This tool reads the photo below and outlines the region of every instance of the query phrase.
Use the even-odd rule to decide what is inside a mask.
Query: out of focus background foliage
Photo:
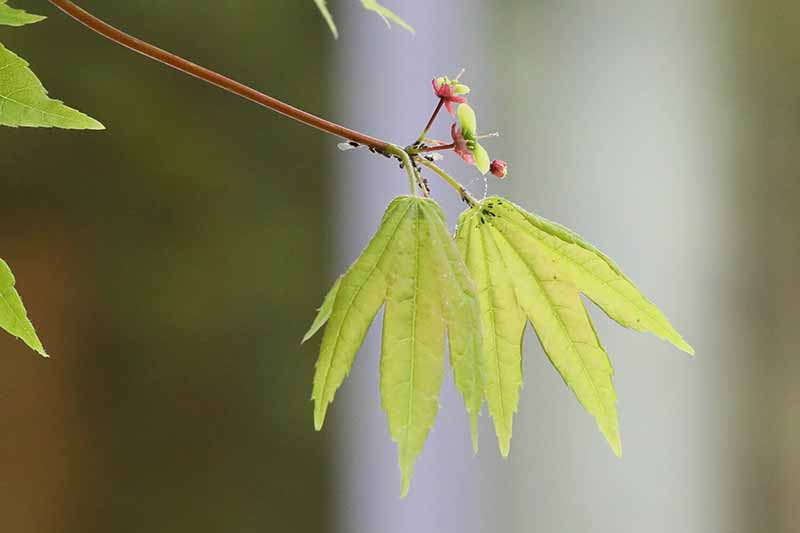
[[[406,192],[403,173],[366,153],[337,153],[335,141],[108,43],[61,15],[44,0],[18,0],[15,5],[50,18],[29,28],[2,29],[1,41],[29,61],[53,95],[103,121],[107,133],[0,129],[0,254],[13,268],[24,300],[52,359],[42,360],[7,335],[0,335],[0,530],[18,533],[344,531],[349,533],[518,531],[795,533],[800,523],[800,364],[799,308],[800,222],[800,6],[789,0],[562,2],[510,0],[385,1],[418,30],[416,36],[386,27],[354,0],[329,1],[343,36],[334,42],[311,0],[156,1],[80,1],[82,6],[132,33],[316,113],[400,142],[415,137],[433,105],[429,79],[466,67],[482,126],[504,132],[490,152],[511,162],[510,179],[489,189],[577,230],[616,259],[695,347],[699,357],[690,361],[653,338],[629,333],[594,315],[617,370],[624,458],[618,461],[550,368],[532,336],[526,339],[526,380],[509,461],[500,461],[484,416],[481,454],[474,460],[456,393],[445,384],[439,420],[422,455],[409,498],[398,502],[399,476],[377,393],[378,338],[372,334],[339,396],[324,433],[314,433],[309,398],[316,343],[301,348],[298,342],[331,280],[363,247],[392,195]],[[459,203],[434,182],[434,191],[454,221]],[[475,177],[452,165],[467,183]]]
[[[328,520],[325,498],[329,475],[326,444],[308,419],[313,348],[300,349],[299,340],[325,286],[327,235],[323,222],[329,168],[322,149],[324,137],[108,43],[66,18],[43,1],[18,1],[15,5],[50,16],[41,26],[3,30],[3,43],[25,56],[55,96],[102,119],[109,131],[100,134],[1,128],[2,164],[0,168],[0,250],[19,278],[18,286],[53,359],[37,359],[6,334],[0,337],[0,530],[21,532],[136,531],[163,532],[264,531],[324,531]],[[311,2],[219,2],[84,1],[80,5],[146,39],[325,115],[325,63],[333,42]]]

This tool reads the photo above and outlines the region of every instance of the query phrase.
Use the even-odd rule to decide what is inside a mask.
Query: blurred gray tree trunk
[[[737,113],[737,130],[742,138],[737,158],[745,186],[740,195],[741,218],[737,224],[749,227],[748,260],[754,264],[751,291],[755,305],[752,312],[753,327],[758,328],[759,342],[753,353],[755,368],[753,379],[757,393],[752,404],[749,433],[753,442],[754,458],[752,467],[751,492],[753,500],[759,500],[763,518],[760,529],[784,533],[797,532],[800,522],[800,361],[800,329],[797,324],[800,313],[800,211],[796,205],[800,194],[800,32],[800,5],[796,2],[781,0],[762,3],[738,1],[735,22],[731,27],[732,45],[742,65],[733,72],[742,88],[742,101]]]
[[[394,453],[377,401],[377,336],[362,350],[335,416],[347,427],[340,435],[339,524],[343,531],[462,531],[711,532],[796,532],[800,471],[800,359],[798,264],[800,215],[795,205],[800,189],[800,8],[792,2],[634,1],[599,3],[506,0],[498,3],[462,2],[449,16],[482,10],[486,18],[468,17],[477,31],[449,31],[453,20],[432,27],[418,24],[420,44],[401,35],[371,35],[359,17],[358,42],[345,43],[347,100],[363,126],[394,137],[408,135],[411,112],[425,112],[426,88],[396,84],[399,78],[414,84],[469,58],[479,78],[474,99],[486,128],[503,130],[492,154],[511,161],[510,179],[489,188],[581,233],[617,259],[632,278],[666,313],[698,350],[693,361],[656,338],[624,331],[594,309],[590,310],[616,367],[624,458],[616,461],[592,422],[553,371],[531,331],[525,341],[525,383],[509,461],[499,461],[488,421],[482,420],[482,450],[477,460],[469,459],[461,429],[452,425],[460,406],[446,390],[438,424],[421,459],[409,501],[398,504],[392,497],[397,476]],[[404,182],[387,175],[385,165],[349,159],[339,205],[348,210],[337,220],[350,237],[337,266],[344,268],[367,240],[391,194],[405,193]],[[482,61],[465,51],[463,36],[490,41]],[[453,6],[444,1],[424,10],[435,21]],[[367,120],[387,97],[391,99],[375,122]],[[384,55],[397,53],[405,58],[387,65]],[[357,73],[369,73],[370,85],[361,87]],[[366,168],[375,170],[371,181],[362,180]],[[471,174],[453,166],[467,183]],[[405,12],[414,14],[416,2],[408,2]],[[502,99],[490,101],[493,89]]]
[[[561,383],[548,374],[539,347],[527,342],[526,387],[513,451],[525,466],[516,470],[516,531],[534,523],[543,530],[624,531],[797,531],[800,470],[800,379],[797,272],[800,256],[798,199],[800,170],[800,8],[793,2],[623,2],[596,4],[509,1],[494,17],[498,38],[496,64],[506,67],[498,76],[511,88],[516,108],[505,108],[504,127],[515,123],[513,165],[512,184],[523,203],[574,228],[612,254],[698,348],[698,359],[690,362],[653,338],[624,333],[597,312],[598,326],[616,366],[625,457],[618,463],[609,458],[591,424],[569,401]],[[531,410],[538,401],[547,408]]]

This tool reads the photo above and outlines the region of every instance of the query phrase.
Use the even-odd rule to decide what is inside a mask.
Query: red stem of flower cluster
[[[441,151],[451,150],[455,148],[455,143],[451,143],[451,144],[432,146],[421,148],[417,150],[417,153],[423,153]]]
[[[445,99],[440,97],[438,104],[431,116],[423,131],[417,140],[417,144],[423,142],[427,134],[430,130],[439,113],[444,105]]]
[[[263,106],[302,123],[338,137],[350,140],[382,152],[386,152],[390,143],[326,120],[290,105],[216,72],[196,64],[134,37],[99,19],[69,0],[48,0],[55,6],[80,23],[110,40],[159,62]]]

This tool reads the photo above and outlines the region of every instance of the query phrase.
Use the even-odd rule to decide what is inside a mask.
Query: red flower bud
[[[505,178],[507,174],[507,163],[503,160],[492,160],[490,167],[490,171],[493,175],[499,179]]]
[[[457,94],[457,88],[462,86],[456,86],[444,80],[441,81],[433,78],[432,83],[436,96],[442,99],[446,108],[451,115],[455,116],[453,104],[460,104],[468,102],[466,98]]]

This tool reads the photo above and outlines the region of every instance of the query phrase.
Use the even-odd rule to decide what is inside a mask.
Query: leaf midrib
[[[411,344],[410,372],[408,385],[409,389],[409,398],[407,404],[407,413],[402,445],[404,455],[409,454],[408,445],[408,438],[409,432],[413,419],[413,401],[415,389],[414,385],[415,381],[416,357],[417,350],[416,337],[417,315],[417,296],[419,288],[419,270],[420,238],[419,234],[420,210],[418,205],[415,218],[415,253],[414,276],[414,289],[412,303],[413,309],[411,325],[411,332],[410,336]]]
[[[497,323],[495,313],[495,290],[490,270],[488,258],[488,250],[486,242],[486,237],[482,227],[478,231],[483,248],[482,256],[487,277],[487,287],[490,293],[489,296],[491,303],[489,307],[491,317],[492,331],[492,341],[494,348],[494,355],[495,363],[498,379],[498,394],[502,416],[502,424],[506,434],[511,434],[511,428],[507,426],[506,419],[508,415],[506,411],[504,397],[503,377],[500,364],[499,350],[497,340]]]

